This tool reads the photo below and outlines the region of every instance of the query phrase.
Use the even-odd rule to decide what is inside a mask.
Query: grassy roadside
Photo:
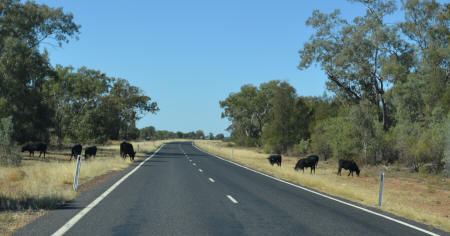
[[[343,171],[343,176],[336,176],[337,168],[337,163],[333,160],[325,162],[321,159],[315,175],[309,174],[309,169],[304,173],[293,170],[298,157],[283,157],[282,167],[271,166],[266,159],[268,155],[255,148],[228,147],[226,143],[218,141],[198,140],[194,143],[202,149],[279,178],[318,190],[322,192],[373,207],[377,207],[379,186],[379,176],[381,172],[385,173],[383,202],[381,210],[410,219],[427,224],[446,231],[450,231],[450,184],[448,180],[439,176],[427,176],[423,174],[413,174],[399,166],[389,167],[363,167],[361,171],[361,177],[346,177],[347,171]]]
[[[71,151],[67,149],[57,150],[50,149],[46,159],[37,156],[30,158],[27,153],[23,153],[23,161],[20,167],[12,168],[0,167],[0,235],[8,235],[18,229],[40,216],[45,214],[46,211],[75,198],[78,193],[73,191],[72,187],[76,165],[76,160],[69,161]],[[119,148],[120,141],[112,141],[108,144],[103,146],[98,146],[97,157],[88,159],[87,161],[83,160],[80,173],[79,185],[83,186],[98,177],[117,171],[123,170],[131,164],[129,157],[125,160],[120,157],[119,152]],[[163,143],[171,140],[162,141],[132,142],[136,152],[139,144],[139,152],[136,153],[137,158],[145,157],[145,153],[151,152]]]

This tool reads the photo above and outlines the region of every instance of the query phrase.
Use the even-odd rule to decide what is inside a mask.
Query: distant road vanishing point
[[[392,216],[386,218],[371,210],[365,211],[354,205],[308,191],[293,185],[242,167],[199,150],[189,142],[174,142],[163,146],[146,159],[137,161],[126,170],[80,195],[72,202],[50,212],[14,233],[14,235],[181,235],[350,235],[449,235],[448,233],[415,222]]]

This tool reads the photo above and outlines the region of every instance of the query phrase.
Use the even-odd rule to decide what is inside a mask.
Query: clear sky
[[[337,8],[341,9],[342,15],[350,19],[365,12],[363,6],[342,0],[315,0],[311,1],[295,0],[270,1],[256,0],[199,1],[167,0],[163,1],[85,0],[70,1],[56,0],[38,0],[52,7],[63,7],[64,11],[73,13],[75,22],[82,25],[78,41],[74,40],[60,48],[47,47],[52,64],[72,65],[77,68],[83,66],[102,71],[109,76],[124,78],[134,85],[139,87],[159,105],[160,111],[155,115],[148,114],[137,123],[138,128],[152,125],[159,129],[187,132],[201,129],[206,133],[224,133],[229,124],[228,120],[221,118],[220,100],[224,100],[231,92],[238,92],[243,84],[258,84],[276,79],[287,81],[296,88],[298,95],[303,96],[315,95],[319,96],[324,93],[326,77],[320,69],[314,67],[300,72],[297,68],[299,61],[298,51],[309,38],[312,33],[311,27],[306,27],[305,22],[315,8],[327,14]]]

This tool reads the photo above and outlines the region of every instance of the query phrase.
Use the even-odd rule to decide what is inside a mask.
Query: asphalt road
[[[88,205],[120,179],[141,163],[139,168],[92,208],[65,232],[65,235],[231,235],[406,235],[427,235],[422,232],[381,217],[295,187],[260,174],[253,172],[200,151],[188,143],[170,143],[162,147],[154,156],[144,163],[138,162],[120,174],[86,192],[69,204],[53,211],[16,232],[15,235],[52,235],[82,210],[86,211]],[[448,235],[448,233],[402,219],[401,220],[438,234]]]

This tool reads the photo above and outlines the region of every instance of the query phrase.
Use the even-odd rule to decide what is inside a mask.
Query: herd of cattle
[[[39,152],[39,158],[43,154],[44,159],[47,152],[47,144],[43,143],[31,143],[33,144],[28,144],[22,147],[22,152],[28,151],[30,156],[34,156],[34,152]],[[136,153],[133,148],[133,145],[127,142],[122,142],[120,145],[120,155],[124,160],[128,154],[130,160],[134,160],[135,155]],[[83,148],[81,144],[76,144],[71,148],[71,152],[70,159],[68,160],[72,160],[73,157],[77,159],[77,156],[82,154],[82,148]],[[90,157],[95,157],[97,153],[97,147],[95,146],[90,146],[85,148],[85,152],[84,154],[85,160],[89,158]]]
[[[314,171],[315,174],[315,170],[318,164],[319,158],[317,155],[310,155],[306,157],[299,159],[294,168],[297,171],[302,169],[303,173],[305,168],[311,168],[311,175]],[[338,161],[338,170],[337,175],[341,175],[341,170],[344,169],[349,170],[349,172],[348,176],[352,175],[353,177],[353,172],[357,172],[356,173],[358,177],[360,173],[360,171],[356,163],[352,160],[342,160],[342,159]],[[266,159],[268,159],[270,164],[272,165],[276,164],[281,167],[282,157],[280,154],[273,154],[275,155],[271,155]]]
[[[319,157],[316,155],[310,155],[306,157],[299,159],[294,168],[297,171],[302,169],[303,173],[305,168],[311,168],[311,175],[318,165]],[[341,170],[344,169],[349,170],[348,176],[352,175],[353,177],[353,172],[357,172],[356,173],[359,177],[360,171],[357,165],[354,161],[350,160],[342,160],[342,159],[338,161],[338,170],[337,174],[341,176]],[[28,144],[22,147],[22,152],[28,151],[31,154],[29,155],[34,157],[34,152],[40,151],[39,158],[44,153],[44,158],[47,151],[47,144],[43,143],[34,143],[32,144]],[[120,155],[124,160],[128,154],[131,161],[133,161],[136,153],[133,148],[133,145],[127,142],[122,142],[120,145]],[[281,166],[282,158],[281,154],[270,155],[267,159],[271,165],[278,164],[276,165]],[[85,160],[92,156],[95,158],[97,151],[97,146],[90,146],[85,148]],[[76,157],[82,153],[82,145],[78,144],[73,146],[71,150],[70,160],[72,160],[72,157]]]

